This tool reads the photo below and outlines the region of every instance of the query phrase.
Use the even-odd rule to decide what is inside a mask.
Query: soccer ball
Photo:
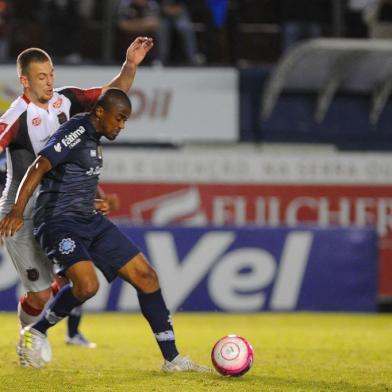
[[[211,354],[211,360],[216,370],[221,374],[225,376],[240,376],[246,373],[252,366],[254,354],[252,346],[248,343],[246,339],[240,336],[234,335],[227,335],[218,340],[213,347]]]

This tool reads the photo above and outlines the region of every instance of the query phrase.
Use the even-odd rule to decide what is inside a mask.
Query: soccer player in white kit
[[[50,56],[44,51],[38,48],[29,48],[20,53],[17,59],[17,72],[24,93],[16,99],[0,119],[0,152],[6,149],[7,155],[7,181],[0,202],[0,216],[2,217],[9,212],[15,200],[17,189],[28,167],[53,133],[74,114],[91,110],[100,95],[109,88],[116,87],[127,93],[132,85],[137,68],[153,45],[152,38],[139,37],[127,48],[126,57],[119,73],[107,84],[101,87],[86,89],[74,87],[66,87],[54,89],[54,68]],[[18,302],[18,313],[20,329],[36,321],[52,296],[52,284],[54,280],[53,265],[44,254],[33,236],[33,222],[32,222],[34,198],[31,199],[24,213],[25,225],[15,236],[4,238],[5,245],[19,275],[25,292]],[[23,357],[19,356],[21,365],[26,366]],[[46,358],[49,362],[52,354],[48,352]],[[20,353],[19,343],[16,351]]]

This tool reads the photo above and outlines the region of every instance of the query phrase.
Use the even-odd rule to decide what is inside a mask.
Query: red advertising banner
[[[117,220],[141,224],[165,225],[170,224],[181,224],[194,226],[210,224],[215,225],[258,225],[263,227],[290,226],[306,224],[318,225],[324,227],[331,225],[342,227],[359,227],[376,226],[380,241],[379,290],[380,298],[392,297],[392,186],[338,185],[298,185],[264,184],[260,185],[232,184],[219,185],[207,184],[129,183],[113,183],[107,182],[102,185],[106,192],[118,194],[121,204],[120,209],[111,215]]]

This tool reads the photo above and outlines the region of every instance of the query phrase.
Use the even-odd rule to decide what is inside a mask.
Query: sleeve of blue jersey
[[[60,164],[66,160],[70,152],[70,148],[62,143],[62,139],[65,133],[60,131],[55,134],[49,139],[44,148],[40,151],[38,155],[44,156],[50,161],[52,168]]]

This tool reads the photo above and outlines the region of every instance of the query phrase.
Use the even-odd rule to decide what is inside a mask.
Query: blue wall
[[[325,229],[307,227],[301,228],[258,228],[254,227],[236,228],[182,228],[176,227],[156,228],[123,226],[122,230],[141,248],[158,272],[164,295],[171,310],[251,312],[264,311],[352,311],[371,312],[376,310],[377,284],[377,242],[374,230],[333,228]],[[99,293],[86,304],[87,309],[100,311],[105,310],[117,310],[138,311],[138,305],[134,288],[116,279],[112,286],[102,282]],[[19,294],[18,279],[9,260],[2,254],[0,265],[1,276],[0,287],[0,310],[15,310]]]

